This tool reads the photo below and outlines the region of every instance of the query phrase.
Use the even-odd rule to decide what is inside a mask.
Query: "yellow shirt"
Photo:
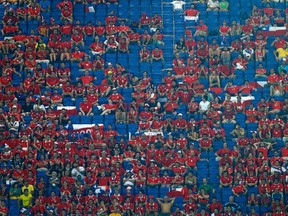
[[[31,194],[33,193],[34,189],[33,185],[28,185],[27,187],[25,186],[24,185],[21,189],[22,193],[24,193],[25,189],[28,189],[28,193]]]
[[[29,201],[32,199],[32,195],[30,194],[27,195],[29,196],[25,196],[23,193],[19,198],[22,202],[23,207],[31,207],[32,205],[32,201]]]
[[[283,58],[288,57],[288,48],[284,49],[283,48],[279,48],[275,51],[277,51],[278,55],[279,58]]]

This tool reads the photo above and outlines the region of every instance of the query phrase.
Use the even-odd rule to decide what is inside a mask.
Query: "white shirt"
[[[183,5],[187,4],[183,1],[174,1],[170,3],[173,4],[173,10],[176,11],[183,11]]]
[[[217,1],[209,0],[207,4],[209,8],[215,8],[219,7],[219,1]]]
[[[200,109],[203,111],[207,111],[210,105],[210,102],[209,101],[203,102],[205,101],[201,101],[199,104]]]

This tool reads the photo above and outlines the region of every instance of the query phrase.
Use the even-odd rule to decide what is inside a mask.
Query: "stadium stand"
[[[112,215],[185,215],[214,216],[243,215],[284,216],[288,214],[288,74],[288,57],[287,38],[288,2],[281,0],[191,0],[180,1],[158,0],[30,0],[7,0],[0,3],[1,30],[0,125],[0,215],[14,216],[23,215],[99,216]]]

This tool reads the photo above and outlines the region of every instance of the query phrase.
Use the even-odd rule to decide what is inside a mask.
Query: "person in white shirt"
[[[220,7],[219,5],[219,1],[217,0],[208,0],[207,5],[207,11],[218,11]]]
[[[243,54],[246,60],[249,61],[253,59],[254,51],[250,46],[248,43],[247,46],[243,51]]]
[[[207,95],[204,95],[202,98],[202,100],[199,104],[199,112],[202,114],[207,113],[208,109],[209,109],[211,104],[208,100]]]
[[[183,5],[184,5],[187,3],[183,1],[172,1],[171,3],[173,6],[173,11],[176,12],[183,12]]]

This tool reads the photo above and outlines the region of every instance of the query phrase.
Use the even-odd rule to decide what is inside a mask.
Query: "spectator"
[[[207,3],[207,9],[208,13],[210,11],[218,11],[220,6],[219,3],[219,1],[217,0],[209,0]]]

